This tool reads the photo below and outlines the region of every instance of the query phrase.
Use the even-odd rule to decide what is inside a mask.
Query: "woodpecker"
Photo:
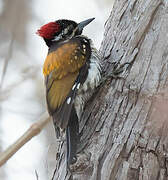
[[[43,73],[45,78],[46,92],[46,100],[49,114],[53,119],[54,125],[57,131],[60,129],[66,132],[67,154],[67,165],[70,165],[76,162],[77,145],[80,141],[79,132],[79,121],[81,117],[84,107],[86,103],[94,93],[96,88],[99,84],[101,79],[102,70],[100,61],[101,57],[98,51],[94,47],[92,41],[86,36],[82,35],[83,28],[96,18],[91,18],[84,21],[77,23],[75,21],[63,19],[48,23],[42,26],[36,33],[43,38],[45,42],[48,47],[48,53],[43,66]]]

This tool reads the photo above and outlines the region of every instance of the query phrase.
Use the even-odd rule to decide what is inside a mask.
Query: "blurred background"
[[[4,150],[25,132],[29,128],[31,124],[38,120],[39,116],[46,110],[42,68],[47,52],[47,47],[41,38],[34,33],[40,28],[40,26],[50,21],[54,21],[61,18],[71,19],[79,22],[89,18],[95,17],[96,19],[85,29],[84,34],[93,39],[95,46],[99,49],[101,42],[103,38],[104,24],[108,17],[112,8],[114,0],[87,0],[83,1],[75,0],[63,0],[59,1],[49,0],[0,0],[0,151]],[[52,122],[43,131],[41,134],[34,138],[17,152],[4,166],[0,168],[0,180],[20,180],[24,178],[24,180],[36,180],[35,170],[37,172],[40,180],[48,180],[52,175],[54,170],[55,162],[56,141]]]

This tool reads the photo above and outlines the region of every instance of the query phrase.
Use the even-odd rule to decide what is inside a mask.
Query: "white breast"
[[[99,84],[101,79],[101,65],[100,61],[101,57],[98,51],[94,48],[92,48],[92,52],[90,62],[90,68],[88,70],[88,75],[86,80],[83,85],[81,85],[77,93],[77,95],[75,99],[75,107],[79,120],[82,114],[83,110],[83,109],[87,101],[90,99],[94,92],[96,88]]]

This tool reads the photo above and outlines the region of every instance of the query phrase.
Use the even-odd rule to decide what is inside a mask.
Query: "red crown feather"
[[[48,39],[52,39],[54,35],[54,34],[60,30],[60,25],[58,23],[54,22],[50,22],[50,23],[43,25],[37,32],[38,35],[44,38]]]

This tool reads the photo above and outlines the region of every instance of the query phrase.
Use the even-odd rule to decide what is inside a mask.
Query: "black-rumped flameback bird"
[[[93,47],[92,41],[85,36],[81,35],[84,27],[94,20],[93,18],[77,23],[71,20],[67,20],[63,19],[43,25],[37,32],[44,40],[48,48],[48,53],[44,63],[43,69],[43,73],[45,78],[46,92],[46,98],[49,115],[52,116],[54,124],[56,129],[61,129],[66,132],[67,150],[67,164],[70,165],[76,162],[77,145],[79,142],[79,120],[82,114],[84,106],[93,94],[96,88],[100,84],[101,74],[100,55],[98,51]]]

